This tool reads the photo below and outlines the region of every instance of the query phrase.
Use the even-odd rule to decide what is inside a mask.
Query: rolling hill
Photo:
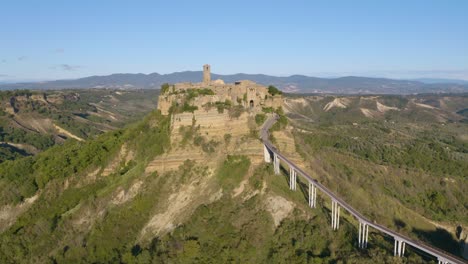
[[[230,75],[212,74],[212,79],[222,79],[226,82],[231,83],[240,80],[251,80],[258,83],[266,85],[274,85],[286,92],[297,93],[324,93],[347,94],[402,94],[425,93],[453,93],[468,92],[468,84],[464,83],[426,83],[418,81],[396,80],[392,79],[359,77],[352,76],[337,78],[320,78],[301,75],[294,75],[286,77],[280,77],[261,74],[244,74],[243,73]],[[115,74],[104,76],[93,76],[72,80],[62,80],[34,83],[0,84],[0,89],[61,89],[84,88],[140,89],[157,89],[164,83],[191,82],[200,82],[202,74],[200,71],[185,71],[168,74],[160,74],[156,73],[146,74]]]
[[[156,107],[159,90],[134,90],[122,91],[98,89],[85,90],[45,91],[0,91],[0,162],[25,156],[34,155],[57,144],[61,144],[68,138],[73,138],[77,140],[83,140],[94,137],[105,132],[119,128],[142,117]]]

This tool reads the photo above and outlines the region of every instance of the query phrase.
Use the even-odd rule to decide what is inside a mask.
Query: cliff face
[[[263,146],[258,137],[258,131],[260,126],[255,120],[256,115],[262,111],[262,107],[273,107],[264,99],[256,106],[250,107],[245,103],[251,98],[265,98],[264,94],[245,96],[240,92],[247,87],[232,89],[224,87],[197,88],[187,84],[179,84],[174,86],[174,90],[165,92],[159,99],[158,108],[164,114],[170,114],[170,133],[171,149],[149,161],[145,169],[145,174],[170,175],[190,167],[200,171],[192,175],[189,181],[178,188],[171,190],[169,194],[161,203],[171,205],[165,209],[155,210],[151,217],[142,230],[139,239],[144,242],[152,237],[170,232],[182,223],[189,220],[195,209],[201,205],[210,204],[224,197],[250,197],[259,193],[253,193],[249,186],[249,179],[257,168],[263,163]],[[224,176],[217,171],[231,157],[243,157],[249,161],[245,171],[236,181],[235,188],[225,188],[219,185],[219,178]],[[168,110],[173,104],[183,105],[189,103],[192,111]],[[282,216],[278,218],[278,222],[289,214],[293,207]],[[280,107],[281,103],[279,95],[274,100]],[[202,91],[194,96],[194,90]]]
[[[262,147],[257,135],[258,126],[255,122],[255,116],[267,109],[276,109],[282,106],[282,94],[271,95],[266,87],[250,81],[239,81],[232,84],[225,84],[221,79],[206,83],[181,83],[163,86],[158,101],[158,109],[164,115],[171,114],[171,135],[172,149],[164,155],[153,160],[147,168],[148,172],[156,171],[165,172],[177,168],[187,159],[205,163],[215,164],[221,155],[234,154],[240,154],[248,156],[255,165],[261,162]],[[212,152],[216,153],[217,157],[213,157]]]
[[[171,117],[171,137],[172,147],[170,151],[152,161],[147,168],[147,172],[157,171],[161,173],[173,169],[177,169],[184,161],[188,159],[207,164],[216,164],[222,156],[229,154],[240,154],[248,156],[255,165],[262,161],[262,155],[263,151],[261,143],[256,137],[257,126],[254,120],[254,113],[242,112],[239,117],[230,117],[229,112],[224,110],[221,114],[217,109],[212,108],[208,110],[197,110],[192,113],[187,112],[183,113],[175,114]]]
[[[152,159],[145,168],[145,174],[149,175],[153,174],[171,176],[165,179],[170,182],[179,177],[184,178],[183,174],[191,174],[189,178],[174,189],[170,189],[167,196],[161,199],[159,203],[168,205],[152,212],[152,215],[141,231],[139,239],[144,243],[156,236],[160,236],[172,231],[182,223],[189,221],[196,209],[232,195],[240,196],[248,188],[244,186],[247,182],[237,188],[235,192],[229,189],[222,188],[219,184],[219,175],[218,168],[231,156],[239,156],[246,157],[250,164],[246,169],[246,175],[239,175],[246,180],[252,173],[253,169],[258,167],[263,162],[263,147],[257,136],[258,126],[254,120],[255,114],[243,111],[238,117],[231,117],[228,111],[219,112],[216,108],[205,110],[196,110],[192,113],[186,112],[171,115],[170,131],[171,147],[163,154]],[[191,172],[185,171],[188,167]]]

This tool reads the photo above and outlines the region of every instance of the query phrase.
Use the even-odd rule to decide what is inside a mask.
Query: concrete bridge
[[[315,208],[317,204],[316,199],[318,189],[323,194],[331,199],[332,206],[331,211],[331,228],[336,231],[339,227],[340,221],[340,213],[341,207],[351,215],[359,222],[358,233],[358,246],[361,248],[366,248],[368,244],[368,231],[370,227],[394,238],[394,256],[402,257],[405,253],[405,247],[407,245],[422,251],[432,256],[437,259],[439,264],[445,264],[450,263],[455,264],[468,262],[434,247],[407,237],[383,226],[375,223],[368,219],[316,180],[293,163],[278,151],[275,147],[269,140],[269,130],[279,117],[275,115],[266,121],[260,133],[261,139],[264,145],[264,152],[265,162],[273,162],[273,165],[275,174],[280,174],[280,166],[285,165],[289,168],[289,173],[290,177],[289,184],[292,191],[296,190],[297,176],[302,177],[308,184],[309,189],[308,196],[308,200],[310,208]]]

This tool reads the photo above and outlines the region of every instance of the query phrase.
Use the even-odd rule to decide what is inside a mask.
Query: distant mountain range
[[[433,84],[440,83],[447,83],[464,84],[468,84],[468,82],[467,80],[453,79],[433,78],[419,78],[415,79],[411,79],[414,81],[419,81],[425,83]]]
[[[353,76],[336,78],[320,78],[301,75],[294,75],[286,77],[280,77],[261,74],[241,74],[226,75],[212,74],[212,80],[221,79],[228,83],[230,83],[240,80],[250,80],[265,85],[274,85],[286,92],[295,93],[328,93],[351,94],[403,94],[426,93],[461,93],[468,92],[468,82],[463,83],[457,80],[440,80],[432,79],[410,80],[401,80],[382,78],[357,77]],[[57,89],[90,88],[138,89],[142,88],[151,89],[157,89],[164,83],[191,82],[201,82],[202,78],[202,71],[185,71],[168,74],[160,74],[156,73],[146,74],[115,74],[104,76],[93,76],[71,80],[61,80],[42,82],[21,83],[9,84],[0,84],[0,89],[4,90],[9,89]]]

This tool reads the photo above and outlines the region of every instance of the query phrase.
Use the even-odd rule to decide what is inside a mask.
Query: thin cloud
[[[4,74],[0,74],[0,77],[11,77],[8,75]]]
[[[27,59],[27,57],[25,56],[21,56],[16,59],[19,61],[23,61]]]
[[[1,61],[2,63],[6,63],[8,61],[6,59],[2,59]]]
[[[58,69],[66,71],[74,71],[78,70],[83,67],[78,65],[63,64],[59,64],[61,65],[57,65],[50,68],[54,69]]]
[[[62,48],[58,48],[53,51],[55,53],[63,53],[66,51]]]

